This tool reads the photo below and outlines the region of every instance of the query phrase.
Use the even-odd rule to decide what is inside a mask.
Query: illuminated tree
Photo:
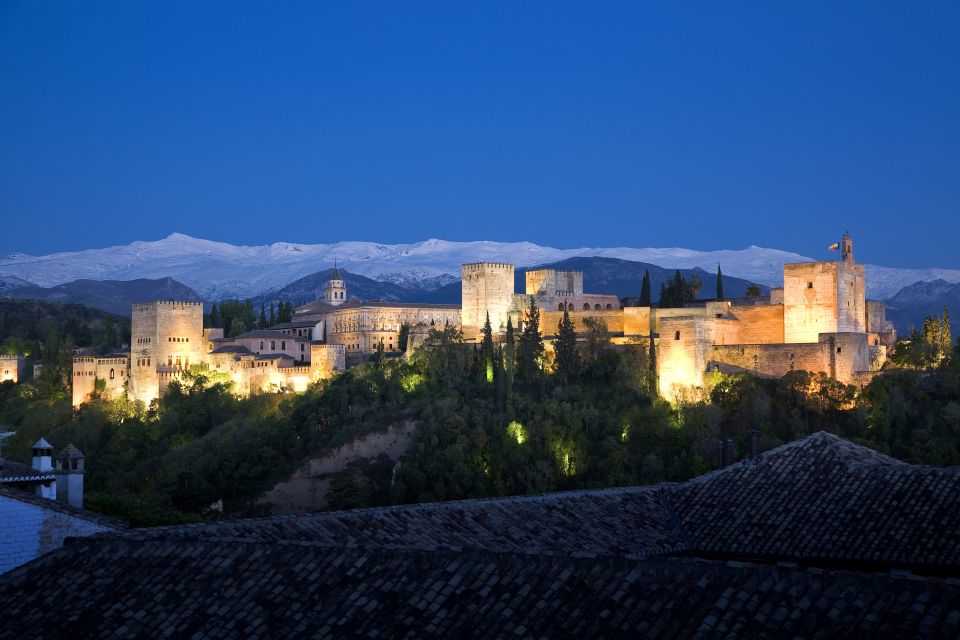
[[[490,320],[488,312],[482,331],[483,336],[481,347],[481,364],[482,374],[484,378],[488,383],[493,381],[494,369],[494,345]]]

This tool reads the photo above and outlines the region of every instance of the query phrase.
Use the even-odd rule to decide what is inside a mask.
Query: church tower
[[[330,278],[324,287],[323,300],[328,303],[337,306],[343,304],[346,300],[346,285],[339,270],[335,265]]]

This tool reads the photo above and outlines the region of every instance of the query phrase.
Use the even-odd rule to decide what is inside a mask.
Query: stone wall
[[[95,381],[99,379],[104,381],[105,385],[103,395],[107,398],[115,398],[121,396],[128,380],[129,360],[126,356],[112,356],[108,357],[90,356],[74,356],[72,367],[72,402],[75,407],[87,401],[95,389]]]
[[[585,324],[587,318],[598,318],[606,321],[608,330],[612,333],[622,333],[624,329],[624,315],[622,311],[615,310],[611,311],[596,311],[568,312],[576,332],[582,333],[588,330]],[[540,321],[540,331],[543,336],[553,336],[557,334],[559,323],[563,316],[563,312],[555,311],[541,310]]]
[[[23,355],[17,354],[0,354],[0,382],[10,381],[14,383],[19,383],[24,378],[25,366],[25,359]]]
[[[846,384],[854,381],[858,372],[869,371],[881,354],[872,354],[866,342],[866,335],[861,333],[835,333],[820,335],[817,343],[714,345],[710,351],[710,362],[730,365],[764,377],[781,377],[794,370],[804,370],[814,372],[822,372]]]
[[[816,262],[814,263],[788,264],[784,266],[784,341],[790,343],[816,343],[820,333],[834,333],[838,331],[838,311],[837,307],[838,287],[837,277],[839,262]]]
[[[46,509],[30,502],[21,501],[0,493],[0,574],[49,552],[61,547],[65,538],[93,535],[111,529],[96,523],[52,509]]]
[[[623,331],[625,335],[636,336],[649,336],[651,329],[651,307],[627,307],[622,309],[623,321]]]
[[[764,305],[736,307],[731,308],[731,314],[737,318],[739,322],[736,342],[751,344],[784,343],[784,305]]]

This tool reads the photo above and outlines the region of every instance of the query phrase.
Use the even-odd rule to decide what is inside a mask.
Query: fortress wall
[[[866,331],[866,319],[867,313],[865,301],[865,281],[863,265],[842,262],[837,264],[837,292],[838,332],[858,332],[862,333]]]
[[[781,377],[794,370],[821,371],[828,371],[830,362],[828,348],[818,343],[797,343],[793,344],[761,344],[717,345],[712,348],[711,360],[740,368],[765,377]]]
[[[585,324],[586,318],[594,317],[603,319],[606,323],[609,331],[615,333],[623,332],[624,320],[622,311],[616,310],[609,311],[568,312],[576,332],[581,333],[588,330]],[[559,323],[564,312],[541,310],[540,319],[540,330],[543,335],[557,335]]]
[[[495,332],[504,331],[513,304],[514,284],[514,265],[505,263],[474,263],[462,265],[462,330],[466,338],[477,338],[489,313],[491,324]]]
[[[884,332],[886,322],[885,303],[868,299],[865,303],[866,307],[866,332],[879,333]]]
[[[668,399],[685,396],[686,390],[703,386],[703,375],[706,370],[709,350],[714,340],[715,324],[712,319],[694,316],[672,317],[662,319],[657,362],[660,395]]]
[[[72,403],[74,407],[78,407],[84,402],[88,400],[95,387],[96,365],[96,357],[78,356],[73,358],[72,369]]]
[[[739,321],[738,336],[734,342],[753,344],[784,343],[784,305],[758,305],[746,307],[736,307],[732,309],[732,313]],[[721,344],[732,344],[733,342],[724,339]]]
[[[825,373],[842,382],[848,383],[854,380],[858,372],[867,371],[871,366],[871,353],[864,334],[836,333],[820,335],[818,343],[714,345],[710,351],[710,360],[744,369],[761,376],[770,377],[781,377],[794,370],[802,370]]]
[[[834,333],[838,331],[837,314],[837,278],[839,262],[817,262],[813,263],[789,264],[784,266],[784,340],[788,343],[808,343],[817,342],[820,333]]]
[[[623,331],[625,335],[642,336],[649,336],[651,329],[651,307],[626,307],[622,309],[623,319]]]

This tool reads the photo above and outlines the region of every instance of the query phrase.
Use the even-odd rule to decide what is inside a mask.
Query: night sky
[[[680,246],[699,249],[741,248],[754,244],[819,256],[844,228],[854,233],[858,260],[892,266],[960,266],[960,1],[909,2],[465,2],[409,3],[23,2],[5,0],[0,12],[0,252],[50,253],[162,238],[174,231],[232,243],[455,240],[523,240],[555,246]]]

